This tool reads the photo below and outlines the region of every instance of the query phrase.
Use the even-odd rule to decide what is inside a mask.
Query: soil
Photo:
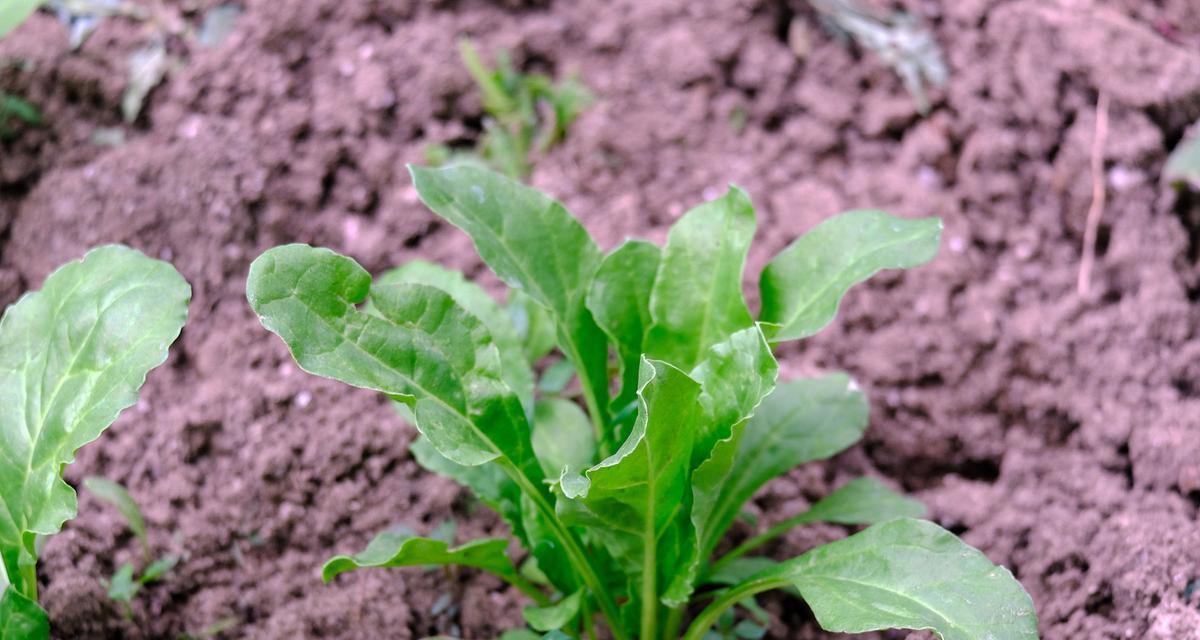
[[[757,199],[760,227],[748,275],[798,234],[839,210],[867,206],[946,219],[944,251],[932,265],[911,272],[885,274],[851,294],[830,330],[782,353],[785,376],[844,368],[872,397],[872,424],[864,443],[827,464],[800,469],[766,488],[752,507],[767,521],[783,519],[854,475],[874,474],[926,501],[934,518],[1013,571],[1033,597],[1045,639],[1200,639],[1200,600],[1188,589],[1200,576],[1200,243],[1200,199],[1178,194],[1158,179],[1166,153],[1200,115],[1200,17],[1192,0],[904,2],[933,26],[952,73],[925,118],[879,58],[830,37],[802,4],[778,0],[567,2],[248,0],[232,35],[217,48],[192,47],[117,147],[92,143],[96,128],[119,126],[124,59],[144,38],[141,24],[109,19],[79,52],[70,51],[63,28],[49,15],[38,15],[0,43],[0,57],[24,62],[0,68],[0,88],[38,103],[47,122],[0,143],[0,306],[39,284],[55,266],[102,242],[123,242],[174,263],[195,287],[190,321],[167,366],[153,372],[139,402],[67,469],[71,483],[93,473],[124,483],[144,508],[154,550],[184,558],[166,581],[146,587],[127,621],[105,597],[102,581],[138,551],[116,512],[82,491],[78,518],[46,544],[41,585],[57,638],[172,638],[222,626],[221,637],[417,638],[440,634],[486,639],[520,624],[520,595],[477,572],[363,571],[322,586],[319,563],[396,524],[424,532],[452,519],[461,539],[504,532],[504,525],[454,484],[420,471],[406,449],[413,432],[379,397],[304,375],[248,310],[243,291],[248,262],[271,245],[296,241],[330,246],[377,271],[418,256],[462,269],[495,286],[462,234],[435,220],[418,202],[403,166],[432,142],[467,144],[480,134],[480,103],[454,49],[456,36],[471,35],[485,51],[507,46],[522,67],[557,74],[577,71],[598,98],[560,147],[541,159],[531,180],[580,215],[605,249],[631,234],[658,239],[687,208],[735,181]],[[1091,199],[1090,155],[1100,92],[1112,98],[1104,176],[1107,193],[1090,293],[1075,290],[1085,218]],[[802,603],[772,595],[770,637],[823,638]],[[845,533],[835,526],[797,530],[769,551],[783,558]],[[794,17],[809,48],[796,55],[785,36]],[[171,5],[193,23],[213,1]]]

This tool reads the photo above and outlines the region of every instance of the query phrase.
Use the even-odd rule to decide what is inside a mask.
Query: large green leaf
[[[587,417],[577,404],[567,400],[556,398],[546,398],[538,401],[535,409],[533,445],[548,477],[559,477],[566,467],[578,472],[590,466],[594,461],[596,443]]]
[[[764,400],[750,420],[736,426],[731,436],[717,444],[710,458],[697,469],[693,476],[694,500],[693,520],[704,523],[698,528],[701,532],[701,558],[707,558],[747,500],[768,481],[801,464],[831,456],[856,442],[865,430],[868,414],[868,405],[862,393],[845,374],[832,374],[821,378],[796,380],[782,383]]]
[[[400,532],[387,531],[377,535],[362,552],[351,556],[344,555],[335,557],[326,562],[322,571],[323,581],[328,582],[343,573],[361,568],[396,567],[431,565],[460,565],[486,570],[509,581],[517,579],[516,570],[506,553],[507,541],[501,537],[477,540],[452,548],[444,541],[414,536]]]
[[[564,499],[560,501],[560,510],[568,521],[591,527],[591,532],[602,542],[631,579],[642,586],[640,596],[642,606],[653,610],[667,583],[690,557],[689,551],[695,544],[695,536],[687,516],[690,499],[687,482],[692,443],[698,412],[699,385],[681,371],[664,362],[642,359],[639,378],[639,414],[632,433],[616,453],[591,468],[582,476],[564,477],[562,483]]]
[[[352,260],[328,250],[289,244],[269,250],[252,263],[246,295],[264,325],[287,343],[299,365],[308,372],[385,393],[412,407],[417,428],[443,456],[458,464],[472,466],[498,459],[533,486],[541,486],[542,472],[532,448],[529,426],[518,399],[502,380],[500,357],[484,324],[455,303],[451,295],[434,287],[407,283],[372,287],[369,274]],[[371,312],[358,311],[356,305],[370,301]]]
[[[483,322],[498,350],[502,364],[501,376],[504,381],[517,395],[530,416],[533,410],[533,374],[524,355],[524,347],[507,312],[478,285],[465,279],[461,273],[432,263],[417,260],[409,262],[384,274],[377,279],[376,286],[409,282],[431,286],[447,292],[459,306]]]
[[[601,253],[586,230],[562,205],[536,190],[487,170],[465,165],[431,169],[409,165],[418,195],[430,209],[467,233],[472,239],[480,256],[499,277],[512,287],[523,291],[550,311],[557,325],[560,347],[575,364],[591,410],[600,424],[607,422],[607,340],[584,303],[593,276],[601,261]]]
[[[24,22],[43,2],[43,0],[6,0],[0,6],[0,37],[2,37]]]
[[[621,391],[612,403],[614,412],[618,412],[628,404],[635,402],[639,365],[646,333],[652,322],[650,315],[650,297],[661,255],[661,249],[652,243],[639,240],[628,240],[604,258],[596,274],[587,297],[587,304],[599,326],[606,332],[616,348],[622,374]]]
[[[0,640],[41,640],[49,637],[49,621],[46,614],[37,603],[20,594],[10,586],[5,586],[0,597]]]
[[[834,632],[857,633],[894,628],[932,630],[946,640],[1037,640],[1037,619],[1030,597],[1007,569],[994,565],[984,555],[934,523],[911,519],[898,519],[878,524],[850,537],[823,546],[753,576],[723,593],[698,619],[686,638],[697,638],[720,610],[746,597],[768,589],[792,586],[799,590],[823,628]]]
[[[650,307],[654,323],[647,335],[645,350],[649,357],[663,360],[688,371],[699,363],[708,348],[727,339],[735,331],[751,326],[753,322],[742,293],[743,267],[755,229],[754,211],[748,195],[732,186],[724,197],[697,206],[687,213],[670,230],[650,299]]]
[[[760,283],[762,302],[760,320],[772,342],[800,339],[817,333],[835,317],[841,299],[851,287],[883,269],[915,267],[931,260],[938,250],[942,225],[938,218],[902,219],[877,210],[854,210],[827,220],[793,242],[770,261],[762,273]]]
[[[32,534],[52,535],[76,513],[76,492],[61,479],[62,467],[74,460],[75,450],[98,437],[116,418],[121,411],[137,401],[137,393],[148,372],[166,360],[168,348],[179,334],[186,318],[190,287],[174,268],[123,246],[106,246],[90,251],[81,261],[68,263],[50,275],[41,291],[27,295],[8,309],[0,323],[0,547],[11,582],[20,590],[29,593],[12,563],[21,555],[36,558]]]

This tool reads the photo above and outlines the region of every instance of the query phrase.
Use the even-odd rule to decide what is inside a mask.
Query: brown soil
[[[953,73],[929,117],[919,117],[895,76],[874,57],[835,41],[808,19],[812,49],[798,60],[782,37],[792,16],[812,17],[784,0],[565,2],[250,0],[234,34],[218,49],[189,51],[189,62],[151,95],[147,112],[114,149],[89,143],[94,128],[118,124],[123,60],[141,38],[138,25],[114,19],[74,54],[54,19],[41,14],[0,44],[0,55],[30,62],[0,69],[0,88],[39,103],[49,122],[0,145],[0,304],[39,284],[52,268],[99,242],[124,242],[174,262],[196,288],[190,322],[168,365],[155,372],[132,409],[67,472],[71,482],[94,473],[125,483],[144,507],[156,551],[183,554],[181,567],[138,597],[131,622],[106,601],[100,582],[137,550],[114,511],[83,493],[79,518],[48,542],[41,573],[56,636],[171,638],[225,621],[231,638],[490,636],[520,623],[519,597],[493,579],[473,572],[364,571],[323,587],[317,568],[332,553],[359,548],[376,531],[399,523],[423,532],[453,518],[461,539],[503,531],[503,525],[451,483],[421,472],[406,450],[412,433],[380,398],[306,376],[253,317],[242,296],[248,261],[274,243],[301,241],[337,248],[376,271],[419,255],[478,274],[482,268],[465,238],[420,207],[403,168],[431,141],[466,142],[478,135],[481,107],[455,52],[455,36],[472,35],[485,50],[508,46],[526,68],[579,73],[600,99],[532,178],[581,216],[606,249],[630,233],[657,238],[689,206],[735,181],[757,198],[761,229],[750,273],[795,236],[836,211],[861,205],[946,218],[945,249],[935,264],[910,273],[884,275],[851,295],[835,327],[783,355],[785,375],[829,368],[847,369],[870,391],[874,412],[867,442],[829,464],[802,469],[768,487],[755,503],[766,519],[781,519],[856,473],[880,474],[926,501],[937,520],[1012,569],[1034,598],[1045,638],[1200,638],[1200,602],[1182,594],[1200,575],[1200,313],[1193,301],[1200,295],[1200,205],[1160,184],[1165,153],[1200,114],[1200,18],[1192,0],[906,2],[934,24]],[[1075,293],[1084,218],[1091,198],[1090,150],[1100,90],[1112,97],[1109,142],[1104,154],[1108,194],[1091,294]],[[820,637],[802,605],[783,596],[768,599],[773,637]],[[771,551],[785,557],[843,532],[831,527],[797,531]],[[215,2],[180,2],[188,20]]]

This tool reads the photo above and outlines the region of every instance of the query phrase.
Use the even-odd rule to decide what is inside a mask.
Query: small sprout
[[[151,562],[151,551],[145,525],[144,518],[139,507],[125,487],[118,483],[95,476],[90,476],[84,479],[84,487],[99,498],[115,506],[125,519],[130,529],[138,539],[141,549],[144,563],[149,563],[139,577],[135,577],[135,567],[128,563],[122,565],[108,583],[108,597],[123,604],[126,618],[132,618],[131,603],[144,585],[158,580],[177,565],[179,560],[176,556],[165,555]]]
[[[483,124],[484,132],[475,150],[470,153],[462,153],[440,144],[430,145],[426,150],[426,161],[433,166],[481,161],[514,179],[526,179],[529,175],[535,160],[564,139],[570,126],[594,98],[576,78],[568,78],[556,83],[543,74],[524,74],[515,69],[508,53],[502,50],[496,53],[496,66],[492,68],[486,65],[471,41],[463,39],[458,43],[462,61],[478,87],[486,117]]]
[[[664,246],[632,239],[605,255],[578,221],[547,195],[474,165],[411,169],[418,194],[429,208],[471,236],[482,259],[513,291],[508,313],[481,288],[455,272],[423,263],[408,264],[376,279],[349,257],[301,244],[275,247],[253,261],[246,296],[265,327],[283,339],[304,371],[386,394],[421,432],[410,448],[419,465],[463,484],[503,517],[532,558],[516,568],[505,537],[459,543],[397,532],[381,532],[359,554],[334,557],[323,566],[326,581],[354,569],[457,564],[493,573],[533,600],[524,613],[529,626],[563,638],[595,637],[597,617],[614,640],[761,638],[769,622],[752,598],[775,588],[804,598],[825,630],[853,632],[899,628],[930,629],[947,637],[1034,640],[1038,633],[1031,599],[1010,573],[936,524],[918,519],[924,507],[871,479],[858,479],[721,555],[721,543],[746,504],[764,484],[801,464],[832,457],[860,440],[869,420],[867,399],[846,374],[780,381],[774,346],[813,335],[831,322],[849,289],[882,269],[915,268],[936,255],[942,229],[939,219],[901,219],[876,210],[848,211],[817,226],[774,257],[760,275],[762,312],[753,316],[742,292],[743,270],[757,223],[748,195],[736,187],[686,213],[669,232]],[[784,561],[750,554],[795,527],[818,522],[867,527],[862,531]],[[547,352],[571,366],[577,397],[562,396],[565,375],[552,366],[535,386],[533,367]],[[550,346],[533,337],[542,322],[552,326]],[[485,102],[508,99],[499,91],[485,94]]]
[[[1168,183],[1183,185],[1189,188],[1200,190],[1200,123],[1196,124],[1193,135],[1182,140],[1171,153],[1164,169],[1164,177]]]

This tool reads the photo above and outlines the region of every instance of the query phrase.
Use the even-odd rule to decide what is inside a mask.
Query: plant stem
[[[499,576],[504,580],[531,598],[540,606],[549,606],[551,603],[550,599],[535,585],[519,574],[514,574],[510,576]]]
[[[621,619],[614,600],[605,589],[574,534],[562,523],[553,507],[547,500],[541,489],[532,485],[527,477],[513,466],[511,462],[503,458],[498,461],[522,490],[534,503],[562,544],[572,566],[582,579],[595,598],[607,622],[614,640],[630,640],[620,624]]]
[[[588,640],[596,640],[596,637],[590,602],[587,598],[583,598],[583,624]]]
[[[784,534],[789,530],[795,527],[812,521],[807,511],[775,525],[763,533],[750,538],[711,564],[708,570],[708,575],[714,574],[739,557]]]
[[[653,518],[649,518],[646,526],[645,549],[643,555],[641,606],[641,632],[639,640],[657,640],[657,630],[658,601],[656,580],[657,576],[656,555],[656,545],[657,539],[654,533],[654,523]]]
[[[23,586],[23,595],[32,601],[37,603],[38,594],[38,590],[36,570],[36,561],[31,561],[27,563],[19,563],[19,570],[22,578]]]
[[[682,640],[700,640],[717,621],[722,612],[741,601],[758,593],[769,590],[789,586],[789,581],[779,578],[767,578],[744,583],[731,588],[707,606],[692,622]]]
[[[682,605],[671,609],[670,608],[663,632],[663,639],[670,640],[674,638],[678,638],[682,623],[686,607]]]

